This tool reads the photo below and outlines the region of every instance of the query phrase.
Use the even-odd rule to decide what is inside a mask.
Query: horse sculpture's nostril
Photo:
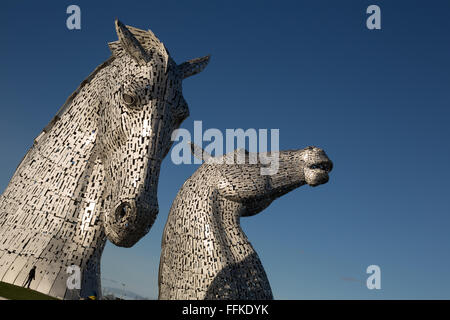
[[[115,215],[116,221],[119,221],[123,219],[131,209],[131,205],[127,202],[122,202],[116,209],[115,211]]]

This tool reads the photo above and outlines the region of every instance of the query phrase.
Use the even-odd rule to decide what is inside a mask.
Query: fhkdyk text
[[[258,305],[242,304],[244,305],[236,304],[227,304],[225,309],[220,307],[212,306],[205,306],[205,307],[189,304],[189,306],[183,307],[182,314],[185,315],[208,315],[212,318],[218,313],[224,313],[224,312],[228,315],[236,315],[240,314],[247,315],[268,315],[268,305]]]

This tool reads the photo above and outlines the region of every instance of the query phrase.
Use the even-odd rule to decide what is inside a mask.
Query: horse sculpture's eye
[[[134,105],[136,101],[135,97],[132,96],[127,94],[123,94],[122,98],[126,105],[131,106],[133,106]]]

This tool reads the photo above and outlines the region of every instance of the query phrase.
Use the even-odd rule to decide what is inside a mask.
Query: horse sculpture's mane
[[[124,54],[124,50],[119,41],[115,41],[108,44],[112,54],[108,59],[94,69],[80,84],[77,88],[66,100],[49,123],[44,128],[42,133],[46,133],[50,131],[53,126],[61,117],[84,86],[90,83],[91,80],[102,70],[110,65],[116,58],[120,58]],[[130,26],[126,26],[146,50],[150,51],[156,48],[162,48],[158,51],[162,54],[168,55],[168,51],[151,30],[144,30]],[[41,138],[41,134],[37,137]]]
[[[80,91],[103,69],[110,65],[115,58],[116,57],[112,56],[97,67],[94,71],[89,74],[87,78],[83,80],[77,88],[67,99],[57,112],[56,114],[43,130],[46,133],[50,131],[53,126],[61,117],[67,109],[71,104]]]

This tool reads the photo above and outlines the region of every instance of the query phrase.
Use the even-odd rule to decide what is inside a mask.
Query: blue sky
[[[292,149],[315,145],[323,148],[335,164],[329,183],[314,189],[304,186],[277,200],[261,214],[241,220],[244,230],[260,256],[277,299],[371,299],[450,298],[449,170],[450,70],[450,1],[349,1],[130,1],[3,1],[0,5],[0,34],[2,41],[0,53],[0,146],[3,151],[0,160],[0,190],[5,188],[17,165],[37,135],[84,78],[110,55],[106,42],[115,41],[114,18],[119,17],[124,23],[153,31],[165,44],[177,63],[210,53],[213,58],[204,72],[184,81],[184,95],[189,104],[191,115],[181,126],[191,131],[195,120],[203,120],[203,128],[280,128],[280,149]],[[161,235],[171,203],[182,184],[197,169],[196,165],[174,165],[168,157],[162,166],[159,185],[160,214],[149,234],[131,249],[118,248],[108,243],[102,261],[103,277],[127,283],[127,288],[147,297],[156,297]],[[365,27],[366,9],[371,3],[381,6],[382,30],[370,31]],[[82,14],[81,31],[69,31],[66,27],[66,7],[71,4],[80,5]],[[381,290],[368,290],[365,285],[367,267],[373,263],[381,267]]]

